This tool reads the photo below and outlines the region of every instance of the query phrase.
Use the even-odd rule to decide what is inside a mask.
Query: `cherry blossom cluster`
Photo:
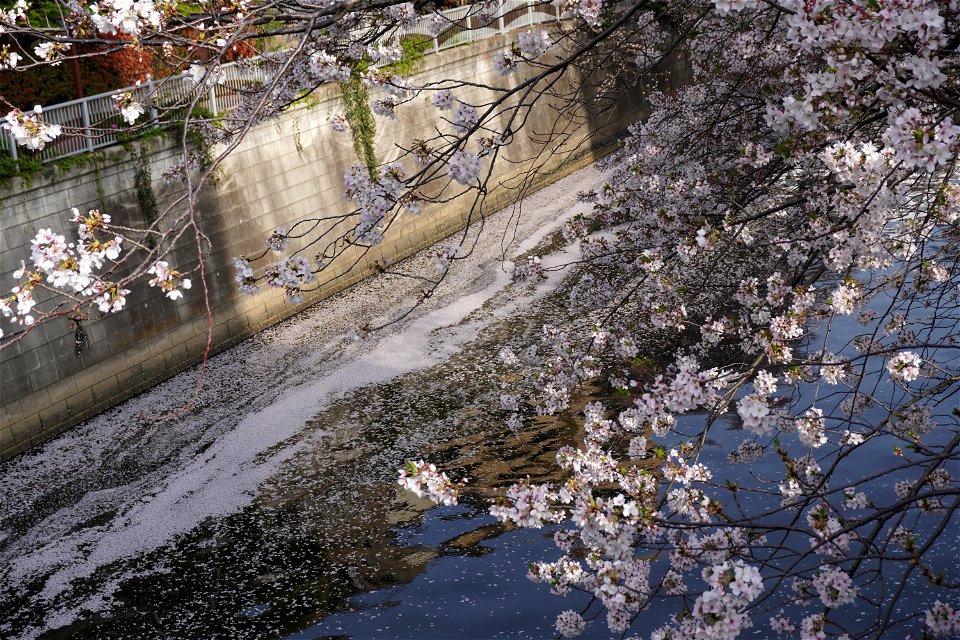
[[[283,289],[288,301],[296,304],[304,301],[302,290],[306,286],[316,281],[316,271],[310,261],[299,255],[283,257],[279,262],[268,265],[264,270],[264,276],[266,283],[270,286]]]
[[[187,71],[187,75],[193,86],[201,89],[210,87],[224,82],[223,72],[217,64],[209,68],[203,66],[199,64],[191,64]]]
[[[463,185],[470,186],[474,185],[477,181],[480,175],[482,168],[482,160],[478,154],[458,150],[452,156],[448,164],[447,172],[451,179]]]
[[[886,135],[892,147],[896,149],[897,157],[902,160],[907,167],[916,167],[932,172],[937,166],[948,162],[957,149],[960,128],[948,117],[939,122],[931,121],[930,117],[924,117],[917,108],[911,108],[895,115],[891,112],[891,123]]]
[[[834,478],[834,456],[884,437],[927,443],[945,414],[918,398],[873,390],[878,374],[915,389],[949,388],[956,367],[931,358],[929,345],[945,339],[933,326],[955,326],[956,279],[939,247],[949,246],[957,192],[945,172],[959,151],[951,107],[930,91],[954,91],[955,81],[941,59],[945,33],[956,31],[956,9],[933,1],[838,4],[719,1],[709,18],[677,11],[719,38],[689,40],[693,83],[653,97],[650,119],[633,127],[621,154],[603,165],[609,172],[606,187],[584,197],[596,210],[565,225],[564,240],[578,244],[584,264],[570,290],[571,308],[606,317],[602,324],[584,316],[580,328],[546,327],[534,360],[507,353],[506,364],[528,372],[530,404],[541,414],[566,410],[586,382],[599,374],[629,397],[628,407],[592,402],[583,408],[583,443],[560,451],[557,460],[570,479],[549,486],[524,484],[495,507],[499,516],[537,527],[564,513],[580,536],[564,536],[561,560],[535,564],[530,576],[561,594],[598,585],[600,567],[660,544],[672,563],[659,588],[675,595],[699,588],[691,572],[700,567],[707,585],[690,614],[654,633],[655,638],[736,637],[753,622],[750,604],[763,589],[767,556],[746,525],[731,540],[710,528],[733,507],[720,501],[721,491],[739,491],[740,481],[800,515],[790,543],[821,558],[822,567],[795,573],[804,602],[829,607],[869,607],[845,559],[863,550],[863,514],[953,479],[916,476],[884,489]],[[726,481],[729,471],[697,461],[715,419],[732,412],[738,425],[753,433],[728,458],[746,466],[780,457],[783,473]],[[832,617],[809,609],[794,618],[782,611],[769,621],[774,633],[828,638]],[[636,361],[652,345],[680,345],[642,376]],[[634,614],[620,600],[600,596],[613,631]],[[867,327],[846,344],[832,337],[832,325],[848,325],[854,318]],[[496,60],[502,70],[513,71],[525,52],[510,50]],[[924,514],[942,513],[947,501],[926,497],[916,502]],[[676,426],[695,411],[710,415],[703,428]],[[599,4],[580,3],[587,20],[599,25]],[[654,474],[629,465],[653,458],[660,466]],[[949,298],[942,316],[917,310]],[[784,608],[797,609],[793,594],[774,595]],[[737,567],[752,567],[744,590],[737,580]],[[870,127],[858,126],[865,111],[874,113]],[[678,438],[689,438],[684,446],[657,445]],[[571,544],[582,545],[584,556],[570,555]]]
[[[449,479],[445,473],[439,472],[434,464],[421,460],[416,462],[409,461],[404,468],[400,470],[399,484],[419,497],[426,497],[437,503],[445,505],[453,505],[457,504],[459,489],[458,485]]]
[[[117,313],[125,307],[129,289],[109,279],[109,274],[120,259],[125,237],[112,232],[111,216],[95,209],[84,214],[74,207],[71,220],[76,224],[77,241],[69,242],[65,236],[42,228],[31,241],[31,267],[21,261],[21,266],[13,275],[19,282],[11,291],[11,295],[0,299],[0,313],[18,325],[29,328],[46,312],[36,310],[38,302],[37,294],[42,290],[68,297],[78,310],[89,303],[103,313]],[[171,268],[167,261],[159,260],[144,271],[151,276],[148,285],[159,287],[172,301],[183,297],[182,289],[189,289],[192,283],[183,273]]]
[[[920,375],[920,369],[922,361],[918,355],[908,351],[898,353],[888,361],[887,367],[891,377],[896,380],[908,383],[917,379]]]
[[[763,584],[759,571],[754,567],[740,561],[726,562],[704,569],[703,577],[710,588],[697,598],[691,616],[680,620],[676,627],[666,627],[659,629],[652,634],[650,638],[701,638],[721,640],[728,640],[739,637],[741,631],[752,626],[752,620],[742,610],[763,591]]]
[[[10,9],[0,10],[0,22],[10,26],[15,26],[21,22],[28,23],[28,16],[27,12],[30,7],[30,3],[25,0],[17,0]]]
[[[458,101],[452,112],[451,121],[456,131],[461,134],[470,131],[477,123],[479,119],[479,114],[474,106]]]
[[[914,618],[880,623],[875,569],[887,583],[921,578],[936,588],[941,570],[924,556],[956,506],[956,429],[958,286],[956,226],[960,219],[957,50],[960,8],[950,0],[780,0],[666,0],[650,12],[636,3],[568,2],[561,7],[575,22],[518,34],[513,46],[494,55],[493,64],[507,78],[481,92],[473,79],[435,78],[422,87],[389,71],[404,55],[399,36],[423,26],[412,3],[311,7],[236,1],[200,15],[154,0],[107,0],[75,17],[77,33],[116,34],[175,58],[173,40],[190,54],[177,62],[200,92],[219,82],[226,44],[272,24],[285,34],[306,33],[293,50],[265,55],[255,62],[272,82],[251,82],[228,117],[192,128],[210,145],[227,144],[327,83],[360,82],[374,114],[390,120],[418,94],[428,94],[436,123],[401,149],[397,162],[353,165],[344,175],[344,195],[354,208],[331,225],[298,223],[274,230],[256,255],[234,258],[237,288],[251,294],[264,282],[297,303],[341,248],[383,243],[403,209],[416,213],[437,179],[483,197],[501,146],[522,135],[527,98],[559,107],[568,80],[599,96],[587,109],[634,104],[624,85],[645,87],[644,113],[600,166],[606,184],[578,197],[590,210],[563,224],[561,236],[579,254],[557,297],[568,307],[544,326],[538,343],[499,354],[512,379],[495,392],[511,430],[522,430],[527,413],[577,415],[583,436],[558,450],[552,477],[518,482],[494,498],[490,513],[517,526],[555,528],[559,555],[531,565],[529,577],[560,595],[584,592],[601,604],[608,629],[622,634],[669,602],[653,639],[735,638],[754,625],[807,639],[841,637],[834,608],[850,621],[852,637],[905,636],[909,625],[937,635],[957,634],[957,611],[933,596],[913,607]],[[42,229],[0,310],[22,329],[36,322],[41,290],[60,291],[108,312],[123,309],[133,278],[113,282],[108,275],[124,241],[101,213],[77,214],[78,243]],[[461,486],[422,460],[400,471],[400,486],[443,504],[455,504]],[[39,106],[33,113],[9,112],[4,124],[20,145],[40,151],[62,132],[43,121]],[[133,271],[177,299],[190,281],[155,253]],[[35,51],[38,64],[54,64],[71,55],[74,34],[49,28]],[[545,266],[538,256],[524,255],[512,269],[517,282],[540,282]],[[573,638],[595,623],[570,609],[556,620],[557,633]],[[133,94],[115,97],[120,116],[133,125],[145,111]],[[459,250],[451,243],[432,256],[442,278],[451,270]],[[503,8],[496,0],[470,5],[471,21],[494,19]],[[190,178],[203,164],[187,151],[169,175]],[[715,455],[721,430],[743,430],[736,450]],[[432,34],[462,26],[438,11],[425,20]],[[26,3],[0,16],[5,30],[28,22]],[[3,48],[0,65],[15,72],[25,66],[14,49]],[[352,124],[341,113],[330,118],[331,129],[345,132]],[[365,323],[356,335],[367,339],[375,330]]]
[[[526,261],[514,265],[511,274],[515,281],[528,281],[540,279],[545,275],[543,269],[541,258],[535,255],[527,256]]]
[[[343,114],[336,114],[330,118],[330,127],[335,131],[339,133],[346,132],[349,128],[349,124]]]
[[[267,237],[266,242],[267,247],[273,251],[281,254],[286,248],[289,242],[289,236],[286,227],[278,227]]]
[[[56,66],[62,63],[62,58],[70,49],[71,45],[65,43],[48,41],[46,42],[41,42],[34,47],[34,53],[38,59],[49,62],[51,66]]]
[[[233,261],[235,270],[235,280],[240,291],[247,294],[252,294],[257,292],[256,277],[249,261],[245,258],[241,256],[233,257]]]
[[[6,115],[3,127],[11,133],[18,144],[22,145],[32,150],[40,151],[44,149],[47,144],[62,134],[61,125],[45,123],[42,119],[42,109],[40,105],[36,105],[31,113],[25,113],[18,110],[13,110]]]
[[[145,109],[143,105],[135,99],[131,92],[121,92],[112,96],[115,107],[120,112],[122,117],[128,124],[133,125],[139,117],[145,113]]]
[[[552,43],[551,39],[548,32],[544,31],[537,33],[528,30],[518,35],[518,46],[523,56],[529,59],[535,59],[540,57],[548,50]]]
[[[183,293],[180,289],[191,289],[191,280],[184,277],[182,273],[174,269],[171,269],[166,261],[158,261],[149,269],[147,273],[154,276],[148,283],[151,286],[160,287],[169,299],[176,300],[183,297]]]
[[[557,632],[560,636],[568,638],[576,637],[582,634],[586,627],[586,622],[579,613],[572,610],[567,610],[560,614],[557,619],[555,624]]]
[[[163,23],[163,2],[156,3],[152,0],[104,0],[90,6],[90,19],[98,31],[107,34],[124,34],[135,37],[152,30],[159,30]]]
[[[956,608],[937,600],[932,608],[924,613],[926,625],[935,636],[940,637],[951,637],[960,634],[960,609]]]
[[[516,71],[521,60],[519,53],[519,49],[514,49],[498,52],[494,57],[494,66],[499,73],[504,76],[508,76]]]
[[[23,56],[14,51],[11,50],[10,45],[4,45],[0,46],[0,69],[14,69],[23,58]]]
[[[545,31],[536,34],[529,30],[520,34],[518,40],[518,46],[497,53],[494,57],[494,66],[501,75],[507,76],[516,71],[523,60],[534,60],[544,54],[552,44],[549,34]]]
[[[431,99],[432,104],[437,108],[443,111],[451,109],[455,101],[455,98],[451,91],[447,89],[443,89],[434,93]]]
[[[383,227],[387,222],[387,216],[400,201],[405,190],[403,169],[400,163],[392,163],[383,168],[375,180],[366,168],[354,164],[347,172],[344,178],[344,195],[358,206],[359,221],[354,231],[358,242],[377,244],[383,240]],[[410,207],[412,202],[407,201],[405,206]]]
[[[849,575],[836,566],[823,567],[813,580],[813,584],[825,606],[834,609],[843,605],[852,603],[856,597],[858,589],[853,584]]]

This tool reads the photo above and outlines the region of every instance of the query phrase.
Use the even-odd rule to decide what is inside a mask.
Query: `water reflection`
[[[378,312],[389,313],[416,294],[417,283],[384,274],[348,291],[324,309],[314,308],[296,319],[292,333],[279,326],[210,362],[208,385],[195,412],[159,426],[137,418],[140,411],[160,414],[194,385],[192,374],[181,376],[0,469],[0,637],[89,638],[278,638],[314,627],[332,612],[352,610],[354,596],[407,584],[440,562],[470,559],[487,563],[488,541],[513,534],[491,524],[482,495],[465,502],[463,512],[434,517],[427,504],[412,499],[396,485],[396,469],[409,457],[432,456],[458,474],[491,478],[491,486],[508,484],[524,473],[536,474],[537,457],[574,437],[557,424],[543,424],[515,437],[505,426],[496,398],[500,372],[493,358],[505,338],[518,346],[533,339],[551,308],[528,304],[531,294],[504,285],[501,238],[517,233],[530,248],[581,206],[572,204],[573,185],[600,181],[598,172],[585,170],[530,197],[531,215],[507,211],[485,220],[484,237],[467,262],[423,308],[415,328],[400,328],[366,347],[341,344],[352,323]],[[438,532],[434,543],[409,537],[432,530],[434,522],[465,524],[453,536]],[[405,268],[431,273],[434,267],[428,250]],[[538,301],[555,287],[559,277],[532,292]]]
[[[124,580],[114,592],[108,616],[89,612],[73,623],[41,636],[45,638],[171,637],[320,637],[343,634],[353,637],[445,637],[475,629],[478,637],[488,637],[493,629],[526,630],[536,638],[548,633],[563,603],[526,580],[526,564],[544,556],[553,545],[543,532],[510,531],[487,515],[487,496],[525,476],[545,482],[557,471],[553,459],[558,447],[576,442],[578,423],[568,414],[555,418],[534,418],[518,433],[507,428],[498,401],[501,370],[494,356],[507,337],[518,346],[534,340],[544,319],[536,311],[495,323],[443,365],[346,394],[309,420],[293,442],[298,453],[259,487],[253,503],[238,513],[207,521],[169,546],[137,559],[135,566],[124,567],[140,575]],[[404,459],[426,455],[458,477],[470,477],[472,492],[459,507],[439,510],[399,489],[395,472]],[[16,603],[21,621],[42,622],[45,603],[31,600],[29,588]],[[71,595],[77,602],[96,594],[97,576],[88,585],[78,584]],[[384,609],[406,618],[378,630]],[[109,523],[114,514],[106,513],[85,524],[90,527]],[[406,584],[418,592],[416,599],[398,595]],[[44,583],[39,581],[29,587],[39,592]]]
[[[86,610],[44,638],[428,638],[551,637],[555,615],[566,608],[582,609],[588,598],[575,593],[563,598],[550,595],[547,586],[526,580],[527,562],[558,558],[549,530],[516,530],[497,523],[487,513],[487,497],[528,475],[535,483],[556,480],[555,451],[580,440],[580,411],[585,402],[599,398],[611,405],[620,402],[599,385],[556,418],[529,418],[521,431],[511,432],[499,407],[499,393],[513,383],[494,357],[504,344],[519,350],[537,340],[543,323],[564,324],[563,290],[522,307],[513,292],[495,295],[487,307],[463,319],[471,323],[480,313],[499,316],[439,365],[344,393],[302,424],[264,426],[289,429],[294,434],[259,453],[259,460],[290,451],[289,458],[255,488],[243,508],[207,518],[155,551],[103,563],[92,575],[76,578],[56,605]],[[145,425],[131,435],[148,443],[129,456],[117,451],[95,486],[85,475],[64,482],[59,496],[51,492],[2,522],[12,541],[25,530],[41,528],[65,501],[81,504],[88,492],[107,492],[175,456],[217,456],[215,431],[193,441],[175,429],[162,434]],[[458,478],[470,478],[470,490],[458,507],[433,508],[398,488],[395,471],[405,459],[427,457]],[[0,587],[0,636],[18,636],[31,625],[58,627],[44,594],[48,573],[10,588]],[[746,467],[731,467],[725,456],[746,436],[732,413],[713,429],[701,461],[726,471],[731,480],[748,479]],[[125,514],[115,508],[90,511],[69,530],[109,531],[122,525]],[[878,442],[867,446],[849,478],[863,477],[892,454]],[[643,634],[667,621],[667,607],[656,607],[645,613],[631,632]],[[770,455],[749,469],[765,477],[781,477],[784,465]],[[848,344],[860,327],[846,319],[834,325],[834,341]],[[745,511],[760,511],[772,502],[770,497],[752,494],[740,497]],[[691,414],[680,419],[679,430],[697,431],[704,417]],[[916,603],[929,589],[915,575],[909,587]],[[273,372],[276,379],[296,379],[306,368]],[[868,380],[878,393],[890,392],[876,375]],[[587,632],[608,637],[602,619]],[[897,475],[876,482],[888,492]],[[863,419],[874,421],[883,417],[872,408]],[[767,630],[759,626],[748,633],[763,638]],[[662,444],[670,447],[681,439],[676,435]],[[232,412],[245,411],[243,404],[227,407]],[[112,594],[99,607],[100,593]]]

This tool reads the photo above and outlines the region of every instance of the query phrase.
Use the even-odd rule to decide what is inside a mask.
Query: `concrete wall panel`
[[[390,230],[384,243],[371,251],[348,273],[349,254],[330,267],[338,279],[309,295],[304,305],[287,304],[278,290],[266,290],[254,296],[241,295],[233,285],[232,256],[259,252],[269,231],[313,216],[350,211],[341,193],[344,170],[356,160],[350,134],[333,132],[327,118],[342,110],[338,91],[332,87],[308,108],[298,108],[254,129],[222,166],[223,179],[206,187],[199,204],[200,223],[214,244],[206,263],[212,302],[214,351],[222,350],[372,273],[374,260],[385,258],[396,261],[462,228],[473,202],[470,196],[426,208],[420,216],[403,215]],[[88,349],[79,357],[74,354],[72,329],[64,318],[32,330],[20,343],[0,351],[0,460],[7,459],[199,362],[206,339],[206,319],[197,279],[183,300],[172,302],[144,282],[134,290],[124,311],[87,320]],[[104,208],[118,224],[144,225],[134,186],[135,162],[131,154],[117,149],[97,163],[74,169],[66,176],[17,180],[0,195],[0,286],[7,291],[13,284],[10,275],[29,254],[29,239],[43,226],[70,233],[70,208]],[[538,159],[543,168],[527,185],[527,190],[547,184],[595,159],[642,112],[642,99],[624,100],[603,126],[579,130],[586,142],[570,160],[572,145]],[[530,76],[530,70],[503,79],[489,64],[493,54],[513,41],[509,38],[492,39],[429,56],[417,81],[472,77],[474,81],[494,86],[515,85]],[[543,135],[529,137],[522,131],[503,154],[512,161],[498,163],[482,213],[487,214],[517,199],[532,157],[542,150]],[[377,117],[376,150],[381,161],[398,157],[400,145],[435,128],[437,112],[422,96],[398,110],[396,121]],[[178,156],[175,142],[169,137],[134,145],[135,154],[145,153],[160,208],[178,193],[159,178]],[[529,114],[524,132],[551,132],[558,116],[544,99]],[[471,87],[455,91],[458,98],[473,104],[495,98],[492,91]],[[176,269],[188,269],[197,262],[189,247],[176,250],[168,259]],[[581,80],[573,68],[560,84],[570,89]],[[570,116],[589,122],[589,112],[580,104]],[[295,130],[304,151],[297,151]]]

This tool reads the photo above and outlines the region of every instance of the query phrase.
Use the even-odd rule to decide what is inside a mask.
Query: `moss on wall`
[[[348,83],[340,83],[344,104],[344,116],[349,124],[352,132],[354,148],[359,159],[373,172],[378,163],[375,150],[376,123],[369,104],[369,92],[360,79],[358,72],[353,73]]]

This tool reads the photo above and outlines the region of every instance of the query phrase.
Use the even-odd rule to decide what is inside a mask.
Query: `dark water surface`
[[[360,344],[342,338],[348,330],[378,315],[390,317],[416,296],[417,282],[380,275],[215,358],[197,409],[160,423],[143,418],[143,413],[162,413],[189,396],[196,373],[188,372],[0,468],[0,638],[551,638],[558,612],[587,607],[589,597],[575,592],[562,599],[526,578],[528,562],[558,558],[551,529],[519,530],[497,523],[488,513],[488,498],[519,479],[555,480],[555,450],[578,441],[582,404],[611,397],[600,387],[552,419],[528,417],[519,432],[508,428],[498,398],[516,383],[495,358],[505,344],[519,350],[537,341],[544,323],[563,324],[565,294],[560,273],[537,286],[510,286],[501,266],[502,246],[517,238],[505,257],[556,246],[557,219],[578,212],[570,196],[599,182],[597,172],[586,169],[530,197],[522,221],[509,210],[493,216],[469,261],[457,265],[445,287],[407,322]],[[427,458],[471,486],[456,507],[434,507],[402,490],[395,479],[405,459]],[[716,425],[701,460],[736,478],[748,469],[730,466],[725,457],[746,435],[733,418]],[[877,443],[847,473],[865,475],[890,462],[890,447]],[[643,636],[668,621],[669,608],[656,605],[641,615],[631,632]],[[933,591],[915,579],[904,608],[929,606]],[[852,320],[834,326],[835,352],[860,329]],[[772,455],[750,468],[760,474],[783,477],[782,463]],[[430,273],[430,251],[400,266],[414,273]],[[611,637],[601,617],[587,629],[586,637]],[[679,419],[678,429],[695,431],[703,417],[692,414]],[[746,637],[770,637],[769,629],[760,622]],[[897,477],[879,479],[877,491],[889,491]],[[945,544],[934,555],[942,563],[952,562]],[[544,260],[547,265],[566,259],[559,251]],[[676,435],[661,443],[668,447],[681,441]],[[868,379],[884,392],[879,376]]]
[[[495,357],[504,343],[521,347],[535,341],[546,319],[562,320],[556,289],[563,277],[556,273],[537,286],[511,287],[502,259],[553,246],[560,221],[583,207],[572,203],[575,190],[595,186],[600,175],[588,168],[526,199],[522,218],[512,208],[489,218],[481,238],[437,294],[408,321],[359,344],[345,338],[351,327],[405,310],[421,285],[415,280],[387,275],[375,277],[213,359],[201,399],[194,411],[158,422],[143,417],[176,408],[188,397],[197,372],[188,372],[0,467],[0,638],[95,638],[550,637],[556,614],[571,605],[526,579],[526,564],[551,554],[551,532],[509,530],[487,514],[487,497],[522,477],[548,478],[557,447],[575,442],[577,426],[568,416],[531,422],[517,434],[508,429],[498,401],[502,385],[510,385]],[[458,507],[434,508],[398,487],[397,471],[406,459],[427,457],[459,477],[471,477],[473,488]],[[431,274],[431,250],[397,267],[412,273]]]

